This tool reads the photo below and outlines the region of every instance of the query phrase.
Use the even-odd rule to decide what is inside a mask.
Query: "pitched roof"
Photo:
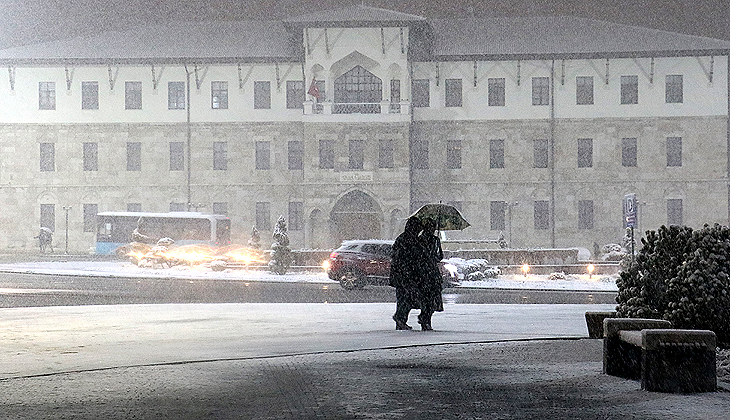
[[[391,22],[391,23],[416,22],[425,22],[426,18],[420,16],[384,9],[371,7],[363,5],[355,5],[349,7],[333,10],[328,10],[316,12],[284,20],[285,23],[292,24],[321,25],[327,26],[331,25],[335,25],[348,27],[356,25],[361,25],[368,26],[368,23],[376,23],[381,24]]]

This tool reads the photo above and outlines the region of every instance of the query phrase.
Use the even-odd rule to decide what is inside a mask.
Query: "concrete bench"
[[[716,336],[711,330],[690,330],[672,329],[670,321],[643,319],[607,318],[604,322],[604,344],[603,367],[604,373],[631,379],[640,379],[642,389],[661,392],[706,392],[715,391],[717,386],[715,354],[716,350]]]

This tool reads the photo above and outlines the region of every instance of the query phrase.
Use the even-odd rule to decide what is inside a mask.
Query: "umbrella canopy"
[[[466,228],[470,225],[463,217],[457,209],[450,205],[438,203],[439,204],[427,204],[422,207],[412,215],[422,221],[429,219],[436,221],[439,230],[462,230]]]

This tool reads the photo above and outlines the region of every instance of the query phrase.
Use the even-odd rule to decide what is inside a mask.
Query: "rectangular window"
[[[364,151],[365,141],[361,139],[349,139],[349,169],[363,169],[364,165]]]
[[[83,232],[96,232],[97,228],[96,223],[96,217],[98,213],[98,204],[83,204]]]
[[[269,170],[271,165],[270,164],[270,141],[255,141],[255,168],[258,170]]]
[[[621,104],[638,104],[638,76],[633,75],[631,76],[621,76]]]
[[[549,160],[549,144],[547,139],[535,139],[533,144],[534,164],[534,168],[548,168]]]
[[[212,214],[228,215],[228,209],[227,202],[215,202],[213,203],[212,204]]]
[[[667,137],[667,167],[678,167],[682,166],[682,137]]]
[[[539,230],[544,230],[549,229],[550,224],[549,213],[550,215],[549,205],[549,201],[534,201],[534,229]]]
[[[665,99],[666,103],[683,103],[683,75],[666,75],[665,92]]]
[[[394,168],[394,139],[379,139],[379,168]]]
[[[169,142],[170,150],[169,171],[180,171],[184,170],[184,142]]]
[[[334,169],[335,157],[335,140],[319,140],[319,165],[320,169]]]
[[[448,169],[460,169],[462,166],[462,141],[458,139],[447,140],[446,161],[446,165]]]
[[[390,83],[390,112],[400,112],[401,108],[400,101],[401,103],[401,97],[400,80],[396,79],[392,79]]]
[[[55,143],[40,143],[40,172],[51,172],[55,171]]]
[[[127,171],[141,171],[141,142],[127,142]]]
[[[582,138],[577,140],[577,164],[579,168],[588,168],[593,167],[593,139],[587,138]]]
[[[303,213],[303,202],[289,202],[289,230],[296,231],[303,230],[304,226]]]
[[[302,80],[298,80],[294,81],[286,81],[286,105],[288,109],[302,109],[305,98],[305,94],[304,83]]]
[[[416,139],[413,144],[412,155],[412,159],[413,165],[415,169],[429,169],[429,143],[427,139]]]
[[[142,207],[141,203],[128,203],[127,206],[127,211],[130,212],[140,212],[142,211]]]
[[[550,105],[550,88],[549,77],[532,77],[532,105]]]
[[[505,106],[505,78],[488,78],[488,106]]]
[[[462,107],[462,79],[445,79],[445,107]]]
[[[254,109],[271,109],[271,90],[269,81],[254,81]]]
[[[683,204],[682,199],[667,199],[667,224],[670,225],[683,226]]]
[[[270,216],[270,202],[257,202],[255,205],[255,214],[256,228],[261,232],[267,232],[271,229]]]
[[[98,144],[94,142],[84,142],[83,145],[83,171],[98,171]]]
[[[594,223],[594,208],[592,200],[578,200],[578,229],[593,229]]]
[[[622,138],[622,166],[627,167],[637,167],[637,138]]]
[[[39,82],[39,110],[55,110],[56,108],[55,82]]]
[[[45,227],[51,230],[52,232],[55,231],[55,204],[40,204],[40,226]]]
[[[504,153],[504,140],[490,140],[489,150],[490,156],[490,168],[505,168]]]
[[[185,86],[185,82],[168,82],[168,109],[185,109],[185,101],[186,97]]]
[[[94,81],[88,82],[82,82],[82,109],[89,110],[95,110],[99,109],[99,93],[98,82]]]
[[[227,170],[227,142],[213,142],[213,170]]]
[[[303,160],[304,156],[303,141],[288,141],[288,168],[291,170],[303,170]]]
[[[412,95],[412,107],[430,107],[430,83],[429,79],[414,79],[412,82],[411,97]]]
[[[172,212],[183,212],[188,210],[187,206],[185,203],[171,202],[169,207],[169,211]]]
[[[502,201],[490,201],[490,229],[492,230],[503,231],[505,228],[506,202]]]
[[[228,109],[228,81],[211,81],[211,103],[212,109]]]
[[[593,76],[577,76],[576,79],[576,105],[590,105],[594,104],[594,93]]]
[[[138,81],[126,81],[125,84],[125,109],[131,110],[136,109],[142,109],[142,82]]]

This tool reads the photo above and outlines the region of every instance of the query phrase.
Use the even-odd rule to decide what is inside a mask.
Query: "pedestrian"
[[[53,253],[52,242],[52,232],[50,228],[43,226],[39,230],[39,235],[35,237],[39,240],[40,253],[43,254],[50,250],[51,253]]]
[[[421,284],[425,274],[426,254],[425,248],[418,236],[422,229],[422,225],[418,218],[411,217],[406,221],[404,232],[399,235],[394,242],[389,281],[389,285],[396,288],[396,311],[393,317],[396,324],[396,330],[409,330],[413,329],[407,323],[411,309],[419,309],[421,298]]]
[[[433,219],[426,219],[423,223],[423,229],[419,237],[426,251],[425,271],[420,290],[420,301],[421,313],[419,314],[418,321],[424,331],[432,330],[431,319],[434,312],[444,310],[442,296],[442,276],[440,270],[440,263],[443,258],[443,252],[441,246],[440,238],[436,236],[437,224]]]

